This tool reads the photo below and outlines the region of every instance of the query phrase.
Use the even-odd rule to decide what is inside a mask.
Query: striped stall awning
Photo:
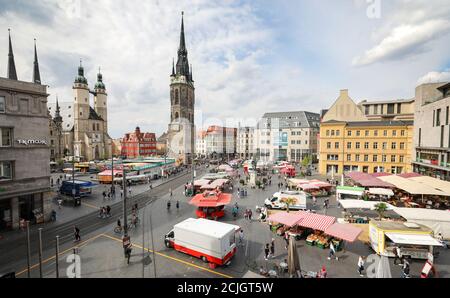
[[[299,224],[297,225],[316,230],[324,231],[329,227],[335,223],[336,219],[335,217],[318,214],[311,213],[305,212],[305,214],[303,218],[297,223]]]
[[[336,223],[328,227],[325,231],[325,233],[329,235],[349,242],[354,242],[358,237],[362,231],[363,230],[359,228],[348,224],[344,224]]]

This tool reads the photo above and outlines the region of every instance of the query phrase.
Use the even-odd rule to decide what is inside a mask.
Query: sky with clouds
[[[109,98],[109,129],[111,137],[116,138],[137,127],[160,134],[166,130],[169,119],[169,88],[172,59],[176,57],[179,40],[181,11],[185,11],[186,40],[196,88],[196,126],[212,124],[251,124],[266,112],[297,110],[316,112],[329,107],[338,96],[340,89],[348,89],[354,101],[411,98],[418,83],[450,80],[450,57],[448,49],[450,42],[450,0],[263,0],[255,1],[231,0],[149,1],[127,0],[40,0],[0,0],[0,77],[6,74],[8,27],[12,30],[13,45],[19,80],[31,81],[33,56],[33,39],[37,38],[42,81],[49,86],[49,102],[54,102],[57,93],[61,101],[71,101],[73,97],[71,88],[81,57],[91,88],[95,84],[97,71],[101,67]]]

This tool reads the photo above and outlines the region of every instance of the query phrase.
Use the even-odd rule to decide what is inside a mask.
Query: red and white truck
[[[229,265],[231,258],[236,254],[236,232],[240,230],[239,226],[224,223],[200,218],[196,219],[190,218],[177,224],[165,237],[165,243],[166,247],[171,248],[189,255],[202,259],[205,263],[209,263],[217,265]]]

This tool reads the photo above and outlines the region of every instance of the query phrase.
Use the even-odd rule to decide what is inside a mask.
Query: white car
[[[292,198],[296,199],[296,202],[292,205],[289,206],[289,209],[296,210],[307,210],[306,202],[307,196],[304,192],[300,191],[282,191],[280,192],[276,192],[272,197],[265,200],[265,206],[269,209],[280,209],[284,210],[287,209],[287,205],[283,201],[283,199]]]

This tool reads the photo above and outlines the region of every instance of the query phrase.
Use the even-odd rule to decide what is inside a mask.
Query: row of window
[[[381,155],[381,159],[379,159],[379,155],[363,155],[357,154],[353,155],[351,154],[347,154],[346,157],[346,161],[350,161],[361,162],[361,161],[368,162],[387,162],[389,161],[395,163],[395,162],[404,163],[405,157],[402,155],[390,155],[390,158],[388,158],[388,155]],[[339,161],[339,155],[334,154],[330,154],[328,155],[327,156],[327,160],[330,161]]]
[[[379,104],[375,104],[374,106],[373,104],[373,111],[372,115],[375,115],[384,114],[384,106],[383,104],[377,105]],[[387,114],[395,114],[395,104],[387,104]],[[397,103],[396,105],[397,107],[396,111],[397,110],[396,114],[401,114],[402,110],[401,108],[402,104],[401,103]],[[370,106],[372,105],[365,105],[364,111],[365,109],[365,115],[370,115]],[[380,105],[380,111],[378,108]]]
[[[0,127],[0,147],[8,147],[12,146],[12,128],[4,128]]]
[[[384,142],[380,143],[381,145],[381,149],[378,142],[373,142],[372,145],[372,149],[379,149],[386,150],[390,147],[388,147],[388,142]],[[398,147],[396,142],[391,142],[390,149],[395,150],[398,148],[403,151],[406,147],[404,142],[400,142]],[[368,142],[364,142],[363,147],[366,151],[370,149],[370,143]],[[361,144],[361,142],[355,142],[355,144],[354,148],[357,149],[362,149]],[[346,148],[349,149],[353,149],[353,143],[351,142],[347,142],[346,144]],[[334,146],[335,150],[340,148],[340,143],[335,141]],[[327,149],[331,149],[332,148],[332,144],[331,142],[327,142]]]
[[[357,137],[363,136],[362,135],[362,131],[360,130],[347,130],[347,136],[351,137],[353,135]],[[339,137],[340,135],[340,130],[326,130],[326,136],[335,136]],[[397,130],[393,130],[392,129],[390,137],[391,136],[394,137],[398,136]],[[364,136],[369,138],[371,130],[364,130]],[[389,136],[388,134],[388,130],[383,130],[382,132],[382,136],[387,137]],[[379,137],[379,131],[377,130],[373,130],[373,136],[377,137],[378,135]],[[400,136],[405,136],[406,132],[405,130],[400,130]]]
[[[5,113],[6,111],[5,97],[1,96],[0,97],[0,113]]]

